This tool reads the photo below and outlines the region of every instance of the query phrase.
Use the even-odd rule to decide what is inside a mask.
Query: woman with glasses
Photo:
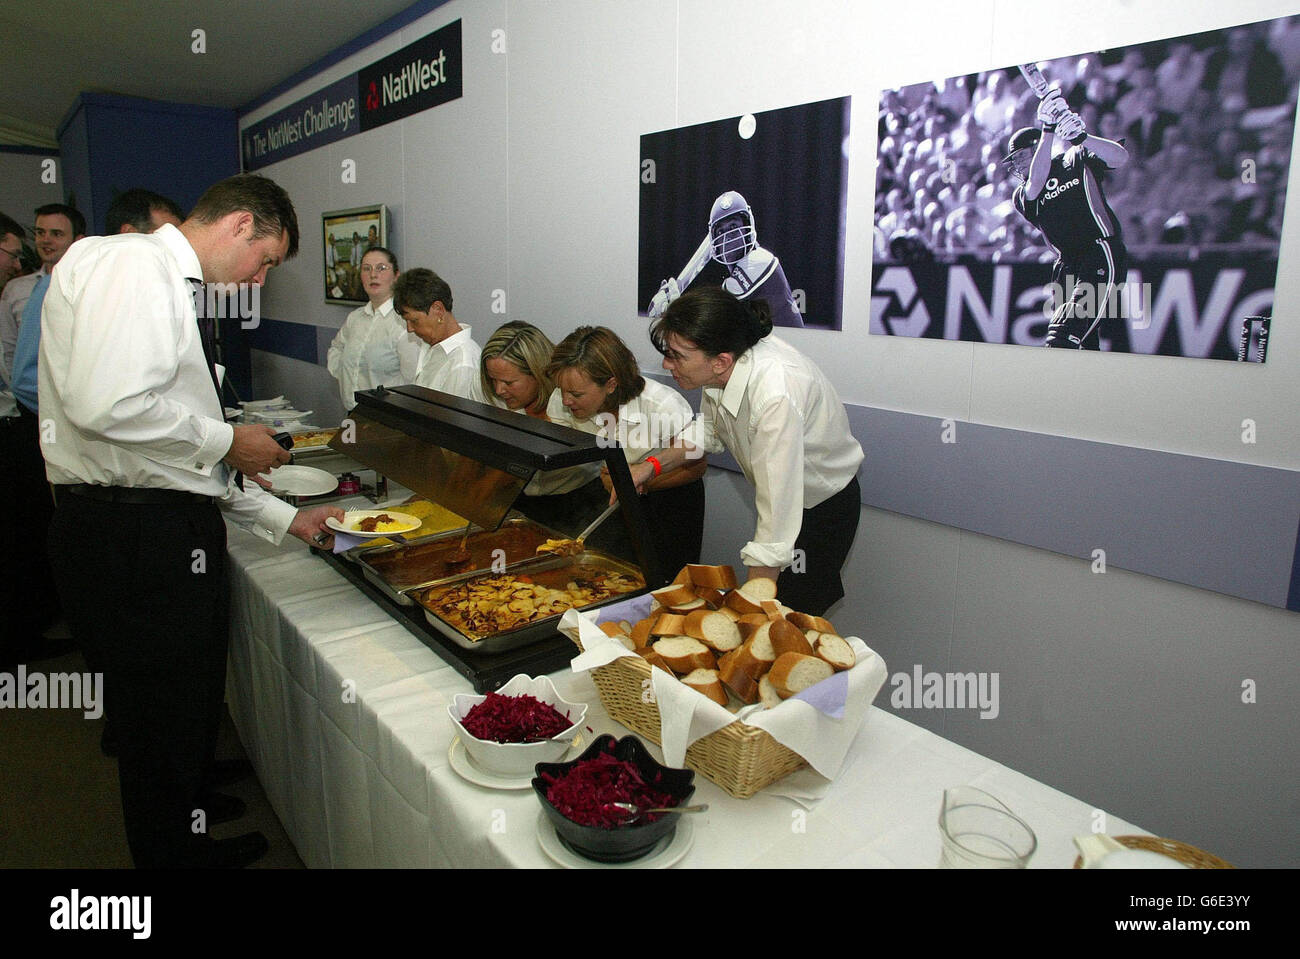
[[[399,273],[396,257],[389,249],[377,246],[366,252],[361,260],[360,275],[369,303],[351,312],[330,347],[327,362],[329,372],[338,382],[344,410],[349,412],[355,405],[354,392],[384,385],[389,386],[410,382],[421,346],[420,341],[408,332],[404,321],[393,308],[392,289]]]

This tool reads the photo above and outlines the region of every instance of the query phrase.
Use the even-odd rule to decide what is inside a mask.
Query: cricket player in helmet
[[[1122,290],[1127,275],[1127,256],[1118,219],[1107,202],[1102,184],[1105,173],[1126,163],[1127,150],[1117,142],[1088,134],[1079,115],[1071,111],[1055,88],[1041,101],[1038,112],[1040,128],[1026,127],[1012,134],[1004,161],[1011,174],[1022,181],[1013,194],[1014,208],[1039,231],[1058,254],[1052,277],[1053,289],[1064,292],[1059,306],[1053,310],[1045,346],[1049,347],[1100,350],[1100,336],[1104,331],[1115,350],[1128,350],[1127,327],[1122,314]],[[1065,152],[1056,154],[1056,142],[1064,140]]]
[[[777,326],[803,327],[804,323],[778,258],[758,244],[753,212],[744,197],[736,191],[726,191],[715,200],[709,218],[709,232],[694,255],[677,277],[665,280],[648,308],[650,318],[658,317],[695,279],[711,259],[722,265],[729,274],[722,284],[723,289],[742,300],[754,297],[767,301],[771,307],[773,324]]]

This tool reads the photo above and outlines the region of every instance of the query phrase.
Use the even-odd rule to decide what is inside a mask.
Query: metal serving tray
[[[549,539],[560,538],[558,534],[522,516],[508,518],[497,530],[472,529],[465,543],[471,559],[467,565],[449,565],[446,558],[459,549],[463,528],[422,538],[418,542],[380,547],[359,552],[355,559],[367,579],[392,600],[402,605],[413,605],[417,602],[408,594],[414,590],[465,579],[491,571],[498,560],[504,560],[504,567],[498,562],[497,569],[506,569],[536,557],[536,549]]]
[[[483,653],[501,652],[531,643],[555,634],[555,627],[563,613],[554,614],[525,623],[513,628],[478,638],[468,635],[429,608],[426,601],[430,594],[442,594],[445,590],[501,574],[489,571],[459,577],[457,581],[410,591],[412,599],[423,608],[428,622],[443,635],[462,648]],[[644,589],[644,580],[640,571],[633,565],[601,553],[589,551],[574,556],[560,557],[553,556],[524,561],[505,571],[508,576],[527,576],[536,584],[562,588],[578,567],[594,568],[601,571],[618,573],[633,579],[638,585],[626,591],[577,607],[581,610],[589,610],[620,601]]]

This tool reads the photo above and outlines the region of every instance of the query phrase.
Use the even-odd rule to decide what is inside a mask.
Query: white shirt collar
[[[368,301],[363,308],[364,313],[369,316],[381,315],[386,316],[390,315],[394,312],[392,296],[391,296],[376,307]]]
[[[471,338],[471,328],[463,324],[459,324],[459,331],[436,344],[434,348],[439,348],[449,355],[456,348],[461,346]]]
[[[161,241],[175,259],[182,274],[188,278],[204,280],[201,265],[193,248],[186,237],[174,224],[166,223],[149,235]]]
[[[753,347],[735,360],[730,377],[721,393],[721,404],[733,417],[738,415],[743,400],[753,371]]]

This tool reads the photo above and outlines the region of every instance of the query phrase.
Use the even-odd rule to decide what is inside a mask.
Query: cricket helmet
[[[745,198],[736,191],[728,191],[717,197],[710,214],[711,258],[730,268],[757,247],[756,233],[753,214]],[[743,222],[737,226],[733,219],[739,216]]]
[[[1022,165],[1015,162],[1017,154],[1026,149],[1034,149],[1040,140],[1042,135],[1040,130],[1034,127],[1024,127],[1013,133],[1008,142],[1008,153],[1003,157],[1002,162],[1006,168],[1023,179],[1027,176],[1028,168],[1027,162]]]

